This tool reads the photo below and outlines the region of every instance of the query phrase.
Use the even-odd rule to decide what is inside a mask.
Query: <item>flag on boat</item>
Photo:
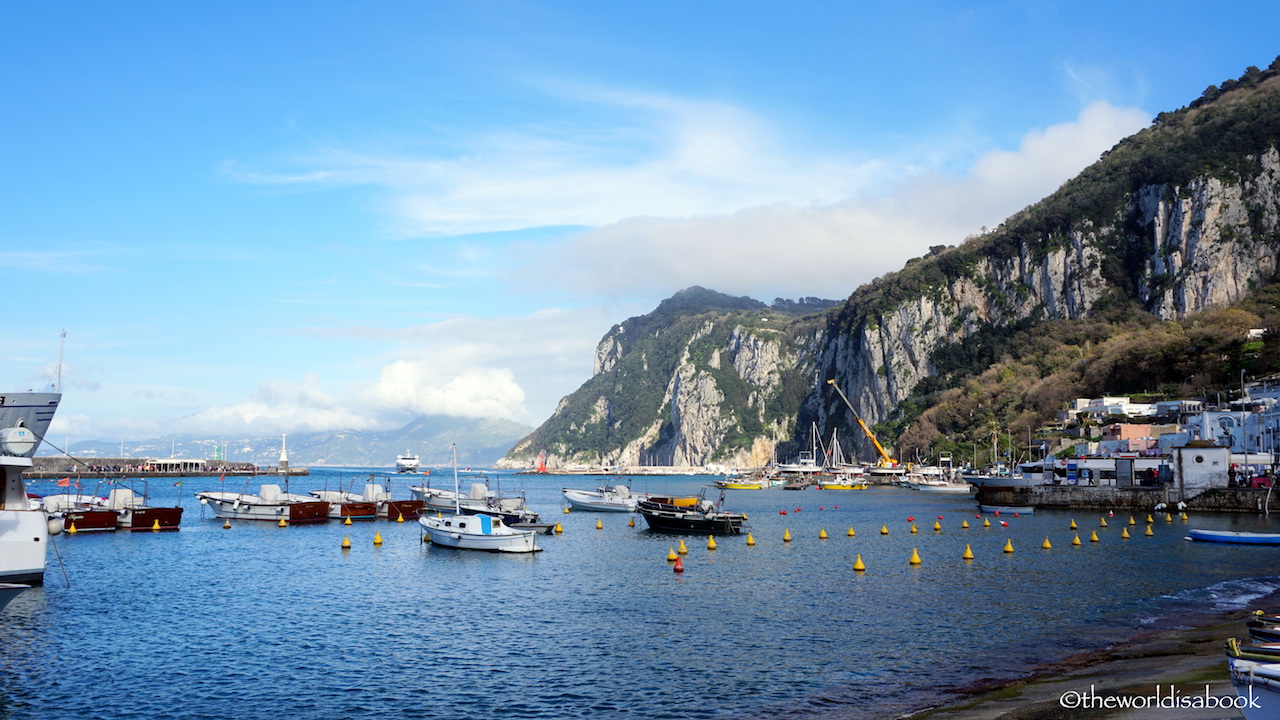
[[[71,483],[70,478],[64,478],[56,482],[58,487],[69,487]]]

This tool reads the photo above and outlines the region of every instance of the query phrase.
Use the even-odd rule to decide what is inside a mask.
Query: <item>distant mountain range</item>
[[[490,467],[518,441],[532,431],[533,427],[502,419],[477,419],[435,415],[421,417],[398,429],[386,431],[348,430],[288,434],[287,439],[288,457],[292,466],[330,466],[393,467],[397,456],[406,452],[418,455],[422,466],[447,466],[450,461],[450,444],[457,443],[459,464],[465,466]],[[282,439],[280,435],[233,438],[200,438],[180,435],[124,442],[99,440],[73,441],[69,449],[72,456],[85,458],[132,457],[166,458],[171,457],[212,459],[219,456],[219,447],[224,447],[223,458],[233,462],[247,462],[259,465],[274,465],[279,460]],[[39,454],[44,456],[61,454],[44,445]]]

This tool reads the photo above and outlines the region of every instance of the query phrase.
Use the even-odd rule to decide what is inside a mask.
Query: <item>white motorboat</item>
[[[456,510],[466,514],[486,514],[501,518],[509,525],[520,523],[538,523],[540,519],[537,514],[528,508],[525,498],[521,495],[503,496],[490,488],[486,477],[484,482],[471,482],[467,493],[461,493],[456,482],[454,491],[426,486],[414,486],[409,488],[414,498],[422,501],[424,505],[423,513],[436,512],[444,513]],[[458,480],[455,467],[455,481]]]
[[[432,544],[451,548],[510,553],[527,553],[539,551],[535,539],[537,533],[532,530],[520,530],[510,527],[499,517],[483,514],[464,514],[460,504],[461,494],[457,488],[459,482],[456,466],[456,445],[453,450],[455,488],[454,495],[455,505],[452,514],[441,513],[419,517],[418,522],[425,530]]]
[[[49,426],[61,397],[60,393],[11,393],[0,396],[0,504],[0,583],[30,585],[42,583],[46,565],[46,549],[49,544],[48,538],[55,525],[48,520],[44,511],[33,506],[29,500],[23,480],[23,472],[32,468],[32,459]]]
[[[1242,701],[1235,705],[1247,720],[1280,720],[1280,664],[1260,662],[1227,656],[1232,683],[1235,688],[1238,699]]]
[[[406,451],[406,453],[398,456],[395,464],[395,468],[398,473],[416,473],[419,469],[420,464],[419,457]]]
[[[647,493],[632,493],[629,488],[624,485],[617,485],[600,487],[594,490],[580,490],[563,488],[562,492],[566,501],[573,507],[578,509],[609,512],[635,512],[637,501],[650,497]]]
[[[318,522],[328,520],[329,504],[310,496],[281,492],[280,486],[275,484],[262,484],[257,495],[245,492],[207,491],[195,493],[202,505],[211,507],[216,517],[221,519],[278,521],[282,518],[290,523]]]

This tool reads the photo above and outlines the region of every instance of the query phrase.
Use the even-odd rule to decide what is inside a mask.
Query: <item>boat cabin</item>
[[[477,515],[455,516],[444,519],[443,526],[447,528],[456,528],[461,531],[473,534],[480,534],[489,535],[494,534],[494,529],[504,527],[501,518],[481,514]]]

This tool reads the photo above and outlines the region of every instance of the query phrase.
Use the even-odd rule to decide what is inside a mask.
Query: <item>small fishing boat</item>
[[[1280,642],[1241,643],[1235,638],[1230,638],[1224,643],[1227,656],[1267,663],[1280,663]]]
[[[349,517],[353,519],[372,519],[377,517],[377,503],[366,501],[360,494],[338,490],[315,490],[308,493],[313,497],[329,504],[328,517],[332,519],[344,519]]]
[[[1264,545],[1280,545],[1280,533],[1268,533],[1237,531],[1226,531],[1195,529],[1189,529],[1188,539],[1200,541],[1224,543]]]
[[[503,496],[500,491],[490,490],[488,477],[482,474],[474,474],[482,482],[471,482],[467,493],[461,493],[456,484],[454,490],[421,486],[410,487],[410,492],[424,504],[424,513],[458,511],[467,514],[484,514],[501,518],[507,525],[514,526],[521,524],[541,524],[539,515],[530,509],[523,495]]]
[[[637,500],[649,497],[647,493],[633,493],[624,485],[618,485],[598,487],[594,490],[581,490],[562,488],[562,494],[570,506],[580,509],[603,512],[635,512]]]
[[[74,527],[76,532],[113,531],[118,527],[118,511],[108,506],[108,498],[78,493],[58,493],[41,497],[36,502],[46,513],[49,519],[55,522],[60,519],[64,528],[69,530]]]
[[[291,523],[322,522],[328,519],[329,503],[308,496],[282,492],[278,484],[262,484],[257,495],[245,492],[207,491],[195,493],[202,505],[211,506],[216,517],[222,519],[278,521],[282,518]]]
[[[705,490],[696,497],[651,496],[638,502],[636,508],[645,519],[651,530],[666,532],[700,534],[739,534],[746,516],[740,513],[734,513],[723,510],[724,491],[722,490],[718,503],[705,499]]]
[[[1246,701],[1235,705],[1247,720],[1275,720],[1280,717],[1280,663],[1262,662],[1227,656],[1232,683],[1239,699]]]
[[[134,531],[152,530],[171,531],[179,529],[183,512],[182,507],[157,507],[146,504],[146,492],[140,495],[130,488],[122,487],[115,487],[108,493],[107,506],[116,514],[116,529]]]
[[[452,514],[424,515],[418,519],[419,524],[423,527],[432,544],[451,548],[510,553],[527,553],[540,551],[535,542],[537,531],[517,529],[507,526],[501,518],[484,514],[464,514],[460,504],[462,494],[455,489],[455,506]],[[456,466],[456,446],[453,447],[453,457],[455,488],[459,483]]]

